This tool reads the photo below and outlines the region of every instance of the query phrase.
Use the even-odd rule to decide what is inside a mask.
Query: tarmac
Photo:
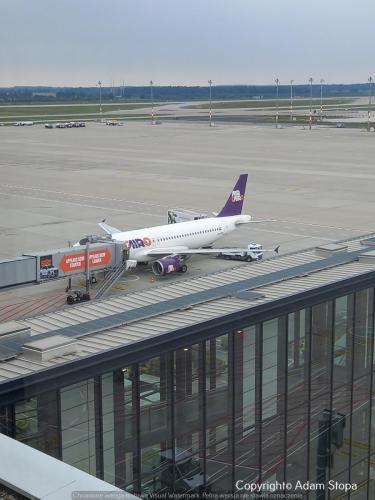
[[[205,123],[171,121],[152,126],[150,122],[132,120],[121,127],[109,127],[100,123],[88,123],[86,128],[46,130],[41,124],[30,127],[1,127],[0,188],[0,258],[16,256],[32,251],[63,247],[89,234],[103,234],[97,223],[105,218],[108,224],[124,230],[166,224],[168,208],[178,208],[210,213],[221,210],[240,172],[249,174],[244,212],[252,215],[254,219],[271,219],[275,221],[245,225],[214,246],[246,246],[251,242],[260,242],[268,250],[280,244],[280,253],[286,253],[374,231],[375,134],[356,129],[342,129],[315,127],[310,131],[299,126],[277,129],[271,126],[225,123],[212,127]],[[224,269],[243,263],[198,256],[188,260],[188,274],[153,278],[149,269],[141,269],[123,279],[117,287],[118,291],[129,291],[169,281]],[[0,306],[64,290],[66,282],[58,281],[49,285],[35,286],[0,292]]]

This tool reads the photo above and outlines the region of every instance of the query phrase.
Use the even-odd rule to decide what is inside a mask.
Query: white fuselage
[[[236,229],[238,225],[250,222],[251,218],[249,215],[238,215],[228,217],[214,217],[179,223],[152,227],[136,230],[116,233],[112,234],[112,239],[117,241],[124,242],[125,246],[129,249],[129,258],[141,262],[149,262],[157,259],[163,256],[152,256],[146,255],[149,251],[155,249],[159,250],[166,249],[165,256],[174,252],[183,254],[183,249],[188,249],[192,250],[210,246],[224,236],[230,233]]]

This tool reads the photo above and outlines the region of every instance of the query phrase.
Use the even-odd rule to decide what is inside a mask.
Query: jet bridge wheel
[[[184,263],[181,268],[181,272],[184,273],[187,271],[187,267]]]

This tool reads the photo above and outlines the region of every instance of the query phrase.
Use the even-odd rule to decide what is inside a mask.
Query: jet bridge
[[[202,219],[208,217],[209,214],[196,212],[188,210],[176,209],[169,209],[167,213],[168,224],[172,224],[190,221]]]
[[[127,254],[122,243],[111,241],[97,241],[92,243],[89,236],[80,242],[85,241],[85,244],[72,247],[46,250],[36,252],[32,252],[19,257],[0,260],[0,289],[7,287],[32,283],[41,283],[60,278],[69,277],[82,274],[88,276],[98,271],[109,270],[114,270],[122,266],[124,262],[127,258]]]

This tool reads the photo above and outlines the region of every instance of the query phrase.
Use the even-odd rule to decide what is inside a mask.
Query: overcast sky
[[[207,85],[207,80],[211,78],[214,84],[271,84],[277,76],[283,84],[292,79],[297,83],[305,83],[311,75],[316,80],[323,78],[329,83],[367,82],[368,75],[375,74],[374,44],[375,0],[132,0],[0,0],[0,86],[27,85],[53,85],[86,86],[95,85],[99,79],[107,86],[113,79],[117,85],[123,81],[128,85],[144,85],[152,78],[156,85]]]

